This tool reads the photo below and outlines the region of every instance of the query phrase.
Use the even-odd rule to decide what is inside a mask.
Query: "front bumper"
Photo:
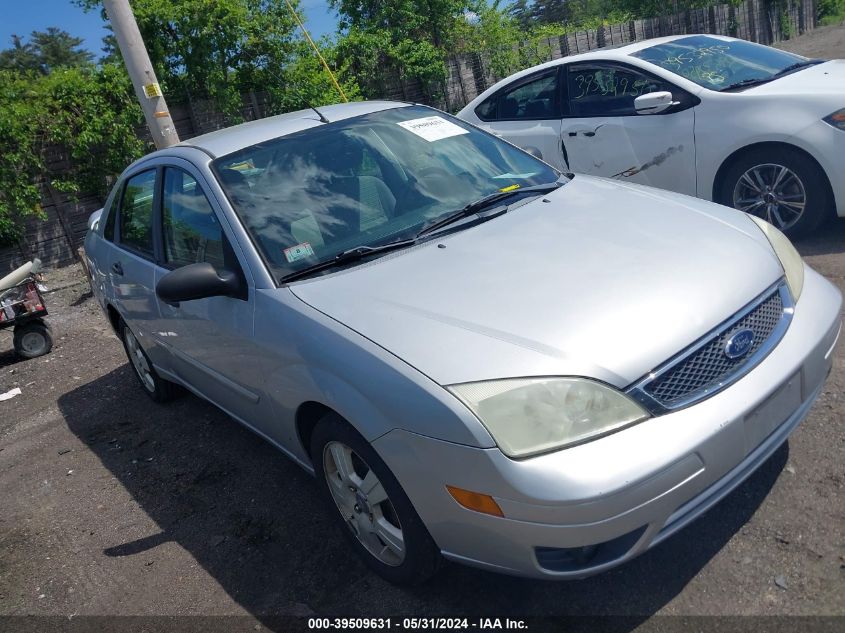
[[[841,328],[842,298],[835,286],[807,267],[804,289],[788,331],[779,344],[757,367],[727,389],[684,410],[661,416],[593,442],[525,460],[510,460],[497,449],[478,449],[394,429],[373,443],[397,477],[446,558],[505,573],[542,578],[579,578],[601,572],[632,558],[684,527],[736,487],[773,453],[805,417],[831,369],[833,349]],[[506,518],[488,516],[459,506],[446,491],[446,484],[494,496]],[[573,560],[570,550],[595,545],[599,547],[577,552]]]

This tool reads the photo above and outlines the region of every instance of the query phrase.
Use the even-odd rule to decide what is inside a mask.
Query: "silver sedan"
[[[510,574],[548,578],[581,578],[618,565],[666,539],[720,500],[769,457],[805,417],[831,369],[843,302],[838,290],[807,266],[783,234],[759,218],[690,197],[588,176],[563,174],[514,146],[437,110],[414,105],[370,101],[306,110],[221,130],[149,155],[126,168],[85,240],[95,295],[122,341],[141,386],[154,401],[166,401],[186,389],[222,408],[313,474],[348,542],[377,573],[394,582],[417,582],[432,576],[444,558]]]

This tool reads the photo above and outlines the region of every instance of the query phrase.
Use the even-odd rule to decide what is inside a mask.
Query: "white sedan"
[[[812,60],[773,48],[727,37],[704,34],[660,38],[563,58],[516,73],[493,86],[468,104],[457,116],[515,144],[563,170],[636,182],[720,202],[762,217],[794,237],[809,232],[834,213],[845,217],[845,60]]]

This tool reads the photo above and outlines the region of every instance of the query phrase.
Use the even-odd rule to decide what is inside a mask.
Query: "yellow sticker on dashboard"
[[[515,190],[519,188],[521,186],[518,184],[512,184],[514,185],[507,186],[499,189],[500,192],[507,192]]]

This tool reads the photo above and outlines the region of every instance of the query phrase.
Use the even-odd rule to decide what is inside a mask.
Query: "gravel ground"
[[[845,520],[843,452],[845,445],[845,344],[838,347],[831,376],[816,406],[792,438],[742,486],[687,529],[624,567],[585,581],[558,583],[519,580],[449,564],[431,584],[413,589],[393,587],[372,574],[354,557],[332,525],[310,477],[269,446],[210,405],[190,395],[164,407],[150,402],[133,379],[122,349],[91,295],[79,266],[48,273],[46,283],[56,290],[45,296],[57,341],[51,355],[21,362],[12,353],[10,336],[0,334],[0,393],[19,386],[24,393],[0,405],[0,615],[63,615],[57,620],[0,618],[0,630],[64,630],[84,621],[97,630],[152,630],[150,620],[67,620],[76,616],[105,615],[179,616],[236,615],[243,619],[157,621],[164,630],[187,630],[199,622],[206,631],[223,622],[224,630],[284,629],[275,616],[544,616],[599,615],[630,616],[613,622],[615,631],[668,622],[652,615],[845,615]],[[845,292],[845,220],[836,220],[798,247],[808,262]],[[739,629],[771,630],[779,620],[738,620]],[[842,47],[845,28],[820,30],[818,36]],[[817,46],[815,36],[789,44],[802,52]]]
[[[782,43],[780,47],[798,54],[813,58],[834,59],[845,59],[845,21],[841,24],[818,28],[811,33]]]

